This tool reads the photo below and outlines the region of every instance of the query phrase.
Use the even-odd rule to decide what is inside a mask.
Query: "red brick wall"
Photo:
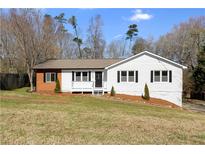
[[[44,82],[44,73],[49,72],[57,72],[57,77],[60,83],[60,88],[62,85],[61,70],[53,70],[55,69],[49,70],[50,69],[46,70],[36,70],[36,91],[39,92],[45,91],[46,93],[46,91],[49,92],[54,92],[54,91],[56,84],[57,83],[53,82],[48,83]]]

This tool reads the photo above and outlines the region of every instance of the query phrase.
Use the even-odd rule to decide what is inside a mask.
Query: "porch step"
[[[101,89],[95,89],[93,92],[94,95],[103,95],[104,93],[105,92]]]

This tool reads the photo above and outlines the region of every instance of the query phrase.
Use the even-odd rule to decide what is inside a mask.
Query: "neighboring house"
[[[101,93],[103,94],[108,92],[109,93],[113,85],[117,94],[124,94],[141,96],[143,93],[145,84],[147,83],[151,97],[163,99],[173,103],[179,106],[182,106],[183,68],[184,70],[186,67],[182,65],[147,51],[145,51],[125,59],[93,59],[71,60],[50,60],[44,63],[35,66],[34,69],[36,73],[36,92],[45,91],[54,91],[56,77],[60,82],[62,92],[80,92]]]

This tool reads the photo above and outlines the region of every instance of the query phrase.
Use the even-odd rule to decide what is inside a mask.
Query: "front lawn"
[[[1,91],[0,126],[0,134],[1,144],[205,144],[205,114],[186,111],[178,109],[172,109],[147,105],[140,103],[128,103],[121,101],[110,100],[99,97],[76,95],[61,96],[57,95],[42,95],[35,93],[27,93],[25,88],[12,91]]]

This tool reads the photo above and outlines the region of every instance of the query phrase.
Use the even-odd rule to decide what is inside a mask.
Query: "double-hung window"
[[[56,80],[56,73],[54,72],[49,72],[45,73],[45,81],[48,82],[55,82]]]
[[[133,71],[117,71],[117,81],[118,83],[123,82],[136,82],[137,84],[138,80],[138,71],[137,71],[131,70]]]
[[[128,81],[130,82],[134,82],[134,71],[128,71]]]
[[[121,71],[121,82],[127,82],[127,71]]]
[[[154,81],[156,82],[160,82],[160,71],[154,71]]]
[[[162,71],[162,82],[167,82],[168,80],[168,71]]]
[[[75,81],[81,81],[81,72],[76,72],[75,75],[76,79],[75,77]]]
[[[167,71],[169,70],[154,70],[156,71],[151,71],[151,82],[172,82],[172,71],[171,70]]]
[[[73,70],[72,75],[72,81],[76,81],[78,82],[85,81],[83,82],[87,81],[91,81],[91,72],[90,71],[88,72],[74,72]]]
[[[82,72],[82,81],[88,81],[88,72]]]

